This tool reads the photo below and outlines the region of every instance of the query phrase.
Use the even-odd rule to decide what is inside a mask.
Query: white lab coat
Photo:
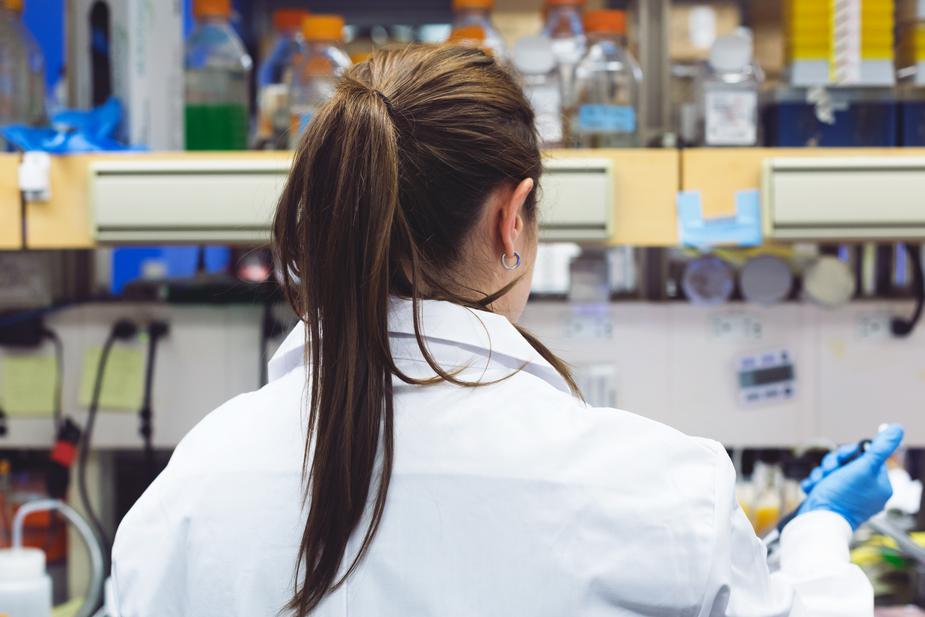
[[[395,464],[385,512],[378,534],[357,571],[313,613],[321,617],[586,616],[745,617],[796,616],[868,617],[873,614],[872,586],[848,559],[849,525],[837,515],[818,511],[797,518],[783,533],[781,571],[769,574],[765,549],[734,500],[734,471],[722,446],[624,411],[590,408],[569,395],[566,384],[503,317],[441,302],[425,302],[422,323],[430,351],[446,369],[463,367],[463,379],[490,381],[514,374],[497,384],[468,389],[447,384],[419,387],[395,381]],[[302,328],[296,328],[270,362],[271,383],[257,392],[241,395],[212,412],[179,444],[168,466],[123,520],[114,543],[114,575],[122,617],[248,617],[276,615],[291,595],[298,545],[303,526],[301,469],[306,428]],[[414,341],[409,302],[393,300],[389,330],[399,368],[415,376],[431,375]]]

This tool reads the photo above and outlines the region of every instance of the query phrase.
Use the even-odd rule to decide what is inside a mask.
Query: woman
[[[901,439],[901,430],[885,431],[858,461],[842,466],[834,455],[816,475],[808,504],[782,535],[783,570],[769,575],[765,550],[734,500],[734,472],[723,448],[622,411],[589,408],[580,399],[566,365],[515,324],[526,303],[537,244],[537,194],[542,165],[531,110],[513,77],[483,52],[459,48],[412,47],[382,52],[347,72],[331,101],[314,116],[299,149],[274,222],[275,246],[289,300],[303,321],[271,360],[269,386],[234,399],[208,416],[179,445],[168,467],[126,517],[116,538],[114,575],[123,616],[388,615],[661,615],[670,616],[871,615],[873,594],[862,573],[847,561],[850,528],[881,509],[890,491],[882,464]]]

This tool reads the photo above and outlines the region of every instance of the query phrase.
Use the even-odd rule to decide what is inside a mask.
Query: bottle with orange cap
[[[292,67],[296,58],[304,52],[305,42],[302,33],[302,22],[308,15],[308,11],[297,9],[280,9],[272,12],[273,37],[266,56],[260,65],[257,78],[258,94],[258,116],[256,140],[258,148],[267,149],[284,149],[288,147],[289,109],[288,92]]]
[[[289,93],[290,102],[289,119],[289,144],[294,148],[318,107],[332,97],[339,77],[351,66],[351,60],[344,47],[344,19],[337,15],[319,15],[306,16],[302,22],[302,33],[305,40],[304,51],[296,57],[291,75]]]
[[[586,39],[582,19],[582,11],[584,4],[584,0],[545,0],[544,14],[545,20],[543,35],[551,41],[559,72],[559,78],[563,92],[566,96],[572,92],[572,83],[575,67],[584,55],[586,48]]]
[[[185,58],[185,129],[187,150],[247,150],[249,139],[250,111],[249,80],[252,62],[242,42],[230,24],[231,0],[195,0],[192,5],[198,25],[188,39]]]
[[[24,7],[23,0],[0,0],[0,125],[11,124],[22,124],[35,125],[45,121],[45,112],[44,61],[40,48],[22,21],[21,16]]]
[[[575,69],[574,93],[569,105],[570,138],[574,146],[585,148],[605,148],[634,147],[640,145],[637,117],[642,70],[626,47],[626,12],[618,10],[596,10],[585,13],[583,21],[588,41],[588,50]]]
[[[483,41],[482,47],[490,51],[495,58],[501,60],[506,60],[508,56],[507,49],[503,38],[494,25],[491,16],[495,0],[453,0],[454,19],[450,42],[455,42],[471,40],[475,28],[481,28]]]

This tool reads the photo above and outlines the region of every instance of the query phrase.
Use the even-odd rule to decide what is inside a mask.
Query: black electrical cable
[[[119,320],[113,326],[103,346],[98,363],[87,419],[80,445],[78,456],[78,486],[81,503],[86,515],[98,536],[108,568],[110,545],[105,529],[90,502],[86,482],[86,466],[90,448],[93,430],[102,392],[105,371],[112,347],[118,340],[127,340],[133,338],[137,332],[137,326],[132,322],[125,320]]]
[[[155,464],[155,457],[153,445],[153,428],[152,395],[157,345],[161,339],[168,335],[169,329],[167,322],[161,321],[150,322],[147,329],[148,339],[146,369],[144,387],[144,395],[142,407],[139,413],[140,419],[140,432],[144,445],[144,464],[148,484],[153,481],[156,473]]]
[[[916,245],[906,244],[905,247],[912,271],[912,289],[916,304],[912,315],[909,319],[896,317],[891,320],[891,330],[894,336],[904,338],[912,334],[921,318],[925,307],[925,279],[920,252]]]
[[[43,328],[43,335],[52,342],[55,350],[56,368],[56,376],[54,400],[53,420],[56,433],[61,428],[63,419],[63,373],[64,369],[63,342],[56,332],[47,328]]]

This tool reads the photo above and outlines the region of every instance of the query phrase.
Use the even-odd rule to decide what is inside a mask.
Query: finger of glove
[[[871,466],[878,466],[883,465],[890,456],[892,456],[901,444],[904,436],[904,431],[902,427],[896,424],[887,426],[884,430],[880,431],[872,441],[870,446],[863,457]]]

